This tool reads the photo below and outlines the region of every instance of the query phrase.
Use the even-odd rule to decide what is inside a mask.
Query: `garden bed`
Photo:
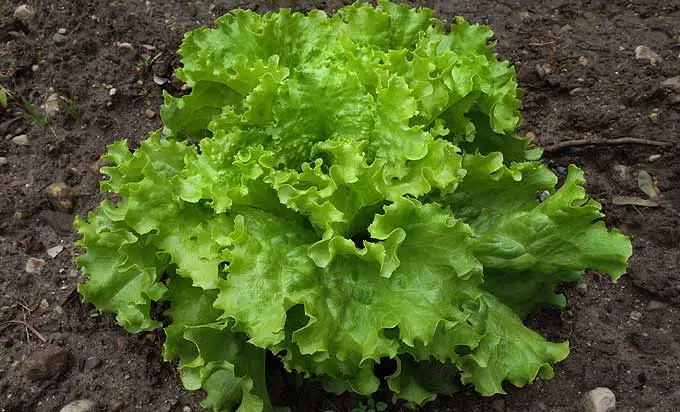
[[[263,12],[285,6],[300,10],[319,8],[330,12],[347,3],[340,1],[150,1],[126,0],[75,2],[60,0],[30,4],[36,13],[23,23],[12,15],[21,3],[13,0],[0,4],[0,82],[10,93],[10,106],[0,116],[0,192],[0,411],[55,411],[73,400],[89,398],[108,411],[198,411],[201,394],[184,391],[173,365],[162,363],[162,333],[130,335],[116,325],[112,315],[99,315],[91,305],[82,304],[74,288],[83,279],[74,267],[72,216],[83,216],[100,202],[98,160],[109,143],[124,138],[134,145],[160,126],[159,112],[163,89],[178,95],[182,85],[170,75],[180,62],[175,53],[185,32],[210,23],[219,15],[239,6]],[[484,398],[468,391],[452,397],[440,397],[421,411],[547,411],[560,412],[577,411],[584,393],[596,387],[608,387],[617,395],[617,411],[680,411],[680,188],[680,81],[672,79],[680,74],[680,7],[674,2],[586,2],[574,1],[476,2],[456,1],[422,2],[450,22],[455,15],[493,26],[499,57],[514,62],[520,86],[525,89],[523,133],[534,135],[536,144],[547,149],[544,159],[559,176],[571,162],[585,169],[589,193],[603,204],[608,224],[631,236],[635,247],[628,274],[615,283],[596,273],[588,273],[584,284],[564,286],[569,308],[561,313],[549,309],[532,317],[528,322],[552,341],[570,340],[571,357],[555,366],[555,378],[520,389],[508,388],[509,395]],[[348,410],[364,399],[352,396],[332,397],[313,384],[297,388],[283,380],[275,385],[275,398],[297,411]],[[52,344],[64,347],[69,355],[65,365],[38,364],[36,368],[58,368],[57,378],[29,378],[25,360]],[[639,171],[648,172],[661,194],[657,207],[617,205],[616,196],[647,198],[638,185]],[[46,188],[57,181],[73,187],[73,210],[48,200]],[[45,260],[41,270],[26,270],[30,258]],[[60,96],[60,111],[51,114],[50,94]],[[658,55],[641,56],[637,46],[647,46]]]

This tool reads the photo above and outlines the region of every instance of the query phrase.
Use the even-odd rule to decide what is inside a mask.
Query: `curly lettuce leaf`
[[[464,156],[463,165],[468,172],[458,191],[441,199],[454,213],[472,226],[478,238],[475,248],[475,255],[483,264],[485,272],[485,288],[523,316],[547,304],[563,308],[566,303],[563,296],[553,293],[560,282],[572,282],[580,280],[584,269],[594,269],[609,273],[614,281],[625,273],[627,258],[633,253],[629,239],[617,231],[608,232],[602,221],[601,205],[586,196],[582,171],[571,165],[566,181],[556,190],[557,178],[549,169],[537,162],[516,163],[509,167],[504,166],[500,154],[484,155],[477,154]],[[539,194],[544,191],[552,193],[544,202],[539,202]]]
[[[520,99],[514,68],[494,56],[490,29],[457,18],[448,33],[430,10],[380,0],[377,9],[360,1],[329,16],[317,10],[304,15],[286,10],[262,15],[239,9],[219,18],[215,28],[202,28],[186,35],[180,51],[183,67],[176,73],[192,90],[182,97],[165,96],[162,131],[154,132],[132,152],[124,140],[110,145],[101,189],[120,197],[75,223],[84,253],[78,261],[89,281],[78,290],[101,310],[117,313],[117,321],[132,333],[163,326],[150,313],[154,302],[168,302],[165,359],[178,361],[184,386],[208,392],[204,405],[215,410],[270,411],[264,361],[267,350],[281,358],[287,369],[318,380],[330,391],[372,394],[381,384],[374,367],[388,357],[399,365],[386,382],[397,397],[418,405],[469,383],[484,396],[503,392],[504,381],[520,387],[540,377],[550,378],[553,364],[568,355],[568,342],[552,343],[523,324],[523,317],[546,305],[565,306],[564,296],[554,294],[558,284],[578,280],[586,268],[605,271],[615,280],[624,273],[631,250],[629,239],[604,227],[600,205],[585,194],[583,173],[573,165],[565,182],[557,189],[557,177],[536,159],[540,153],[518,134]],[[546,191],[552,194],[541,202],[538,195]]]
[[[244,336],[232,332],[229,324],[217,322],[221,312],[212,307],[216,295],[214,291],[192,287],[190,280],[174,276],[169,279],[168,298],[172,306],[165,312],[172,320],[172,324],[165,328],[166,338],[164,346],[164,357],[166,361],[179,360],[178,368],[184,386],[189,390],[204,389],[208,395],[201,405],[216,411],[231,411],[238,406],[237,412],[251,412],[260,411],[271,407],[267,393],[264,371],[265,351],[248,344]]]
[[[150,312],[151,302],[160,300],[165,296],[166,288],[159,280],[168,263],[154,254],[154,247],[148,237],[137,235],[123,224],[112,221],[103,214],[96,215],[90,212],[87,220],[75,219],[74,227],[83,236],[77,244],[86,248],[86,253],[78,257],[76,263],[83,268],[83,272],[90,280],[86,283],[78,286],[78,291],[85,297],[84,301],[93,303],[100,311],[116,313],[116,320],[131,333],[155,329],[161,326],[160,322],[151,319]]]
[[[469,354],[463,356],[456,361],[456,366],[460,369],[462,383],[474,385],[476,391],[485,396],[505,393],[501,383],[506,380],[519,388],[533,381],[538,376],[547,379],[552,378],[553,372],[551,364],[564,360],[569,352],[568,342],[556,343],[548,342],[541,335],[526,327],[519,316],[508,307],[489,294],[483,294],[478,302],[479,308],[468,320],[473,326],[484,327],[484,335],[476,348]]]
[[[508,160],[523,160],[528,140],[518,138],[515,131],[519,121],[520,96],[513,67],[497,60],[486,40],[493,34],[487,27],[472,25],[458,17],[450,35],[428,9],[411,10],[404,4],[399,5],[384,1],[379,10],[360,2],[339,10],[331,19],[319,11],[304,15],[287,11],[260,16],[252,12],[239,10],[219,18],[215,29],[199,29],[187,35],[180,50],[183,66],[175,75],[195,89],[190,95],[177,99],[167,99],[162,113],[167,137],[186,134],[188,124],[200,122],[201,126],[193,127],[195,139],[203,136],[202,114],[188,122],[187,116],[222,105],[224,118],[212,128],[229,131],[233,126],[241,130],[262,128],[269,137],[263,144],[266,150],[276,148],[277,155],[292,168],[308,158],[313,142],[339,136],[370,141],[370,156],[382,152],[397,167],[407,159],[417,159],[426,152],[427,129],[439,117],[448,139],[455,143],[479,141],[484,152],[502,151]],[[223,84],[243,97],[243,108],[218,86],[208,106],[185,104],[207,98],[206,90],[216,83]],[[213,135],[220,132],[207,126]]]

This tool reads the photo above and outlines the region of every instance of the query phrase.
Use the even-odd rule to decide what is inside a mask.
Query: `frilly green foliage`
[[[383,357],[397,360],[397,371],[386,380],[396,397],[418,405],[469,383],[484,396],[503,392],[504,380],[521,387],[539,376],[552,377],[551,364],[567,357],[568,343],[550,343],[522,323],[523,316],[540,307],[566,303],[555,291],[557,283],[579,280],[586,267],[607,272],[615,279],[624,273],[631,248],[629,240],[618,232],[607,232],[599,205],[585,195],[583,173],[573,165],[562,187],[517,133],[520,103],[514,68],[493,55],[489,29],[457,18],[449,30],[427,10],[381,0],[377,9],[361,2],[344,8],[331,17],[318,10],[304,15],[284,10],[263,15],[238,9],[218,19],[216,29],[203,28],[187,34],[180,50],[183,66],[176,75],[193,89],[186,97],[165,96],[162,131],[154,132],[132,154],[124,140],[110,145],[102,190],[120,195],[119,203],[103,202],[97,212],[75,222],[84,254],[77,259],[89,280],[78,290],[100,310],[116,313],[118,322],[132,333],[163,326],[149,315],[152,302],[169,301],[164,358],[178,361],[184,386],[208,392],[204,405],[217,411],[272,411],[266,388],[264,365],[266,350],[280,356],[287,368],[322,381],[328,391],[372,394],[380,385],[373,368]],[[541,203],[536,194],[546,190],[554,194]]]

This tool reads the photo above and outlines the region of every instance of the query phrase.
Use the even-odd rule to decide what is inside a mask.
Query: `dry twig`
[[[11,324],[19,324],[23,325],[26,329],[26,330],[31,332],[43,342],[47,341],[35,328],[26,322],[21,320],[11,320],[0,323],[0,327]]]
[[[555,41],[548,41],[544,42],[540,42],[528,43],[529,46],[536,47],[541,47],[555,44]]]

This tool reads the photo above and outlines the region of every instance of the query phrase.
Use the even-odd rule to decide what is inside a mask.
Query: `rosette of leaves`
[[[565,306],[564,297],[554,292],[557,284],[579,280],[586,268],[607,272],[614,280],[624,273],[632,245],[626,237],[605,227],[599,205],[585,194],[583,173],[573,165],[559,189],[556,176],[537,159],[541,151],[528,149],[528,140],[518,135],[520,96],[513,67],[493,54],[489,28],[458,19],[448,28],[429,11],[381,0],[377,8],[360,2],[341,9],[331,17],[318,10],[305,14],[283,10],[262,15],[238,9],[219,18],[215,28],[202,28],[187,34],[180,49],[183,67],[175,74],[192,89],[183,97],[165,96],[162,130],[154,132],[132,153],[124,140],[112,144],[104,157],[114,165],[103,168],[102,190],[119,195],[119,202],[104,201],[96,211],[75,222],[84,254],[77,259],[89,280],[78,290],[101,311],[117,313],[117,321],[131,333],[165,327],[164,358],[177,361],[184,387],[208,392],[203,405],[216,411],[271,411],[265,379],[265,355],[269,351],[280,358],[287,369],[321,381],[328,391],[373,394],[381,384],[374,367],[386,358],[396,361],[396,371],[385,378],[395,397],[418,405],[469,384],[484,396],[504,392],[503,381],[519,386],[553,374],[551,364],[567,357],[568,343],[551,343],[523,324],[523,317],[544,305]],[[168,302],[166,325],[150,316],[152,302]],[[541,202],[536,195],[545,190],[554,194]]]

